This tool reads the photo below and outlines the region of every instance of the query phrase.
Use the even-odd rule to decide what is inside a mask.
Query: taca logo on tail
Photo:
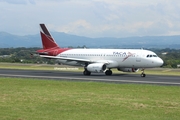
[[[43,49],[36,51],[41,55],[46,55],[55,56],[64,51],[68,50],[68,48],[66,49],[60,48],[55,41],[47,29],[45,25],[46,24],[40,24],[40,32],[42,43]]]
[[[56,43],[47,29],[44,24],[40,24],[40,32],[42,40],[43,48],[44,49],[55,48],[59,48],[59,47]]]

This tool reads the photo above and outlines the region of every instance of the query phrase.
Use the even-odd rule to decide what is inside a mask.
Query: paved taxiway
[[[0,76],[10,77],[14,77],[33,78],[50,79],[61,80],[65,80],[84,81],[94,81],[105,82],[124,83],[129,83],[146,84],[150,84],[169,85],[180,85],[180,77],[178,76],[164,76],[152,75],[148,75],[144,78],[140,77],[140,75],[134,74],[120,74],[122,73],[116,74],[116,73],[111,76],[107,76],[102,73],[92,73],[92,75],[90,76],[85,76],[80,72],[76,72],[58,71],[53,71],[35,70],[20,70],[4,69],[0,69]]]

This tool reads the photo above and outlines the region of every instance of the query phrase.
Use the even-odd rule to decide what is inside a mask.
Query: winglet
[[[40,24],[40,32],[42,41],[43,49],[48,49],[52,48],[59,47],[49,32],[45,25],[46,24]]]

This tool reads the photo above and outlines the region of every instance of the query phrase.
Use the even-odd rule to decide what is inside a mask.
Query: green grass
[[[38,64],[28,64],[14,63],[0,63],[0,68],[9,69],[20,69],[35,70],[54,70],[54,67],[56,67],[52,65]]]
[[[0,119],[3,120],[64,120],[113,120],[117,119],[126,120],[180,120],[180,87],[176,86],[163,86],[143,85],[121,84],[113,84],[93,82],[72,82],[64,81],[46,80],[42,80],[22,78],[6,78],[0,77]]]
[[[78,67],[63,65],[56,65],[40,64],[30,64],[14,63],[0,63],[0,68],[7,69],[15,69],[30,70],[49,70],[53,71],[51,70],[58,71],[64,71],[65,69],[60,70],[56,70],[56,68],[67,68],[66,72],[67,71],[83,71],[83,68],[82,67]],[[78,68],[76,69],[69,69],[71,68]]]
[[[165,75],[169,76],[167,75],[172,76],[180,76],[180,69],[174,69],[166,68],[162,68],[157,70],[155,69],[149,69],[145,70],[145,72],[148,76],[148,74],[155,75]],[[138,73],[140,73],[139,71]]]

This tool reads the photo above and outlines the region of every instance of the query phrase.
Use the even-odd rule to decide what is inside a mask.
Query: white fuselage
[[[64,57],[78,59],[87,59],[96,62],[102,63],[106,63],[108,69],[109,68],[145,68],[158,67],[162,65],[163,63],[162,59],[157,56],[154,52],[148,50],[138,49],[71,49],[66,51],[65,51],[57,55],[59,57]],[[57,60],[61,63],[69,65],[81,65],[81,62],[74,61],[68,60]]]

